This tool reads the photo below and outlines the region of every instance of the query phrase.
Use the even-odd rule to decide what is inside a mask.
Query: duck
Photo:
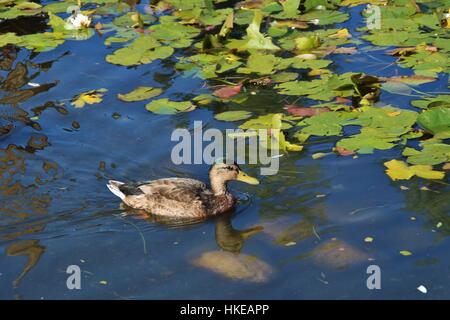
[[[109,180],[107,186],[112,193],[121,199],[124,204],[134,209],[143,210],[153,215],[177,218],[185,218],[189,219],[198,218],[205,218],[218,215],[230,211],[236,205],[236,198],[228,189],[228,182],[233,181],[239,181],[254,185],[260,184],[258,179],[250,176],[241,170],[241,169],[235,162],[219,159],[211,166],[209,173],[210,187],[201,181],[189,178],[180,178],[176,177],[159,179],[150,181],[126,183],[114,180]]]

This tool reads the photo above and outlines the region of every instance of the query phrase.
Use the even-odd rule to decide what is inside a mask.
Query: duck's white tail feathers
[[[120,191],[119,187],[125,183],[122,182],[113,180],[109,180],[107,186],[110,191],[115,195],[124,201],[125,195],[124,193]]]

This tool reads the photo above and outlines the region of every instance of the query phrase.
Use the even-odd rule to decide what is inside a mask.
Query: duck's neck
[[[211,189],[215,196],[218,196],[228,194],[227,186],[227,182],[222,179],[218,178],[219,177],[210,176]]]

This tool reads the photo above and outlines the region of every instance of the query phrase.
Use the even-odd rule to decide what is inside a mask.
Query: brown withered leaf
[[[286,105],[285,108],[287,112],[295,116],[310,117],[324,112],[328,112],[332,111],[328,108],[324,107],[302,107],[295,105]]]
[[[232,97],[240,92],[242,87],[242,84],[238,84],[240,85],[232,86],[225,86],[221,88],[214,91],[213,94],[214,95],[221,98],[227,99]]]
[[[335,100],[336,103],[339,103],[346,104],[351,102],[351,100],[343,97],[336,97]]]
[[[337,145],[334,149],[338,154],[339,152],[339,155],[343,156],[347,156],[354,155],[355,153],[355,151],[346,149],[342,147],[338,146]]]
[[[383,81],[398,82],[410,84],[415,84],[417,85],[429,82],[435,81],[436,79],[437,78],[427,76],[419,75],[413,75],[409,76],[404,76],[384,77],[379,77],[379,79]]]
[[[295,20],[277,20],[277,27],[281,27],[285,26],[291,28],[302,29],[306,29],[309,27],[307,22]]]
[[[413,53],[417,51],[417,47],[404,47],[402,48],[398,48],[388,51],[387,52],[388,55],[396,56],[401,55],[407,55]],[[437,52],[438,50],[438,48],[433,46],[426,46],[425,49],[426,51],[433,52]]]
[[[333,50],[333,53],[340,54],[353,54],[357,52],[357,48],[355,47],[340,47]]]

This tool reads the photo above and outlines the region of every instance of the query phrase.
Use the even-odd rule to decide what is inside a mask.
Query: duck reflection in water
[[[225,251],[235,253],[239,253],[248,239],[254,235],[264,230],[263,226],[256,226],[243,230],[238,230],[233,227],[231,221],[234,212],[229,212],[214,218],[215,224],[215,240],[219,248]],[[133,209],[121,203],[121,208],[126,210],[127,213],[139,218],[144,219],[150,223],[157,223],[165,225],[172,228],[177,228],[186,227],[205,222],[208,218],[185,219],[175,218],[163,216],[153,215],[145,211]]]
[[[239,253],[245,243],[249,238],[257,233],[261,232],[264,228],[261,226],[257,226],[243,230],[238,230],[233,228],[231,221],[231,214],[226,214],[221,216],[216,219],[215,232],[215,238],[217,244],[222,250],[235,253]]]

